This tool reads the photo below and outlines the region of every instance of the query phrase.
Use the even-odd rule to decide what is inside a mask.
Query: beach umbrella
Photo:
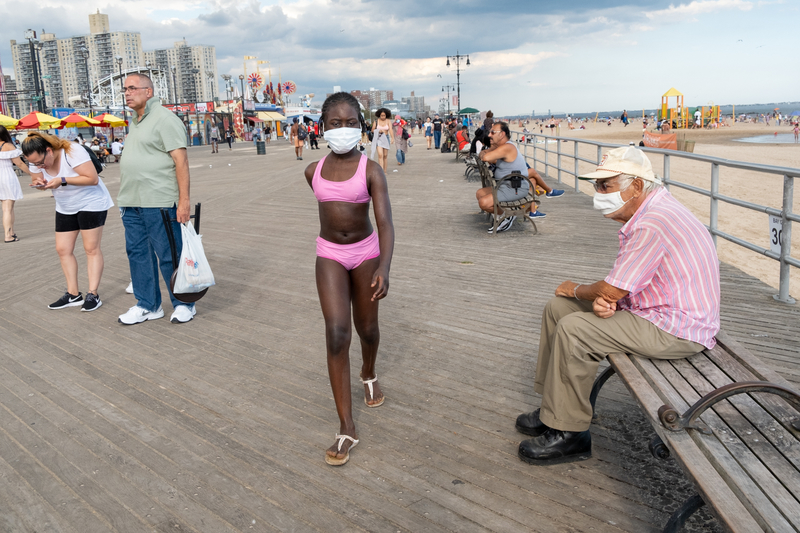
[[[797,111],[793,111],[790,116],[800,116],[800,110],[795,110]]]
[[[60,127],[61,119],[52,116],[37,112],[32,112],[21,119],[15,128],[19,130],[26,129],[41,129],[45,130]]]
[[[478,110],[474,108],[469,107],[461,109],[456,113],[460,115],[463,114],[474,114],[479,113],[479,110]]]
[[[60,123],[59,128],[69,127],[84,128],[95,126],[99,126],[101,122],[95,119],[84,116],[73,112],[69,115],[63,118]]]
[[[123,127],[128,123],[120,118],[108,113],[104,113],[93,118],[101,123],[98,125],[101,127],[110,127],[112,128]]]
[[[15,129],[19,121],[18,120],[8,116],[0,114],[0,124],[8,129]]]

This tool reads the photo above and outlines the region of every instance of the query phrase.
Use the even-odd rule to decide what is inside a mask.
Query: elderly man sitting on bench
[[[595,171],[579,178],[594,180],[594,205],[605,217],[624,224],[619,231],[620,247],[612,269],[605,279],[591,284],[564,281],[544,308],[534,390],[543,396],[540,409],[518,416],[516,423],[517,430],[533,437],[520,443],[518,453],[521,459],[532,464],[549,464],[589,458],[591,454],[591,436],[589,430],[593,412],[590,395],[599,364],[609,353],[620,352],[652,359],[674,359],[687,357],[716,345],[715,337],[720,327],[720,294],[719,263],[712,239],[703,224],[662,186],[644,152],[634,147],[623,147],[609,151]]]

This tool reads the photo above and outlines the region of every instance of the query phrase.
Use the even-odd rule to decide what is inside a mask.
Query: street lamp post
[[[115,58],[119,71],[119,75],[121,90],[121,100],[122,118],[124,122],[126,119],[125,100],[125,96],[124,81],[122,75],[122,68],[123,58],[119,55],[115,57]],[[125,129],[126,136],[129,131],[130,130],[126,124]]]
[[[231,89],[230,85],[232,76],[227,74],[226,74],[221,75],[221,76],[225,82],[226,98],[226,102],[229,102],[231,98],[230,97]]]
[[[447,56],[447,61],[446,66],[450,67],[450,62],[451,58],[456,64],[457,72],[457,98],[458,110],[462,109],[461,108],[460,99],[460,69],[462,60],[466,59],[466,66],[470,66],[470,61],[468,55],[463,55],[459,54],[457,49],[457,54],[453,56]]]
[[[44,112],[42,105],[42,99],[39,76],[37,54],[37,47],[40,43],[36,38],[36,31],[29,29],[25,33],[25,37],[29,42],[29,50],[32,69],[32,74],[34,86],[35,98],[39,112]]]
[[[447,92],[447,110],[448,116],[450,113],[450,91],[455,89],[457,88],[449,84],[442,87],[442,92]]]
[[[242,115],[242,119],[244,131],[247,132],[248,130],[248,126],[245,120],[244,107],[244,82],[245,76],[240,73],[239,78],[241,86],[241,95]]]
[[[179,104],[179,99],[177,93],[176,70],[176,66],[172,65],[174,66],[170,66],[171,74],[172,72],[173,90],[173,103],[177,104],[178,102]]]
[[[193,68],[189,70],[192,75],[193,93],[194,106],[195,104],[196,119],[195,126],[198,133],[200,132],[199,110],[198,101],[197,76],[201,71],[197,68]],[[200,142],[202,145],[202,136],[200,136]]]
[[[89,50],[85,47],[81,47],[80,53],[84,60],[86,72],[87,80],[87,96],[89,107],[89,117],[91,118],[93,114],[92,94],[90,77],[89,73],[88,60],[90,54]],[[95,135],[95,131],[94,126],[90,126],[91,134],[93,138]]]

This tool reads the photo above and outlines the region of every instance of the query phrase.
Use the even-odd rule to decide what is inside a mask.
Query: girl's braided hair
[[[360,110],[360,106],[358,100],[352,95],[342,91],[333,94],[327,97],[323,104],[321,111],[321,117],[319,122],[323,130],[324,130],[325,119],[329,110],[341,103],[346,103],[352,106],[358,114],[362,132],[367,131],[365,120]]]

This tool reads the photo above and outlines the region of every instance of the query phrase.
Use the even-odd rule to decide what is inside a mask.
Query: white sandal
[[[342,446],[345,440],[350,440],[352,443],[348,449],[347,453],[343,458],[339,459],[329,456],[326,452],[325,459],[326,463],[333,466],[339,466],[343,465],[348,462],[349,458],[349,453],[360,441],[348,435],[342,435],[338,434],[334,437],[338,440],[337,451],[341,451]]]
[[[378,380],[377,373],[374,378],[367,380],[361,379],[362,383],[368,386],[369,394],[369,399],[374,399],[373,383]],[[385,399],[385,394],[378,404],[369,404],[365,395],[364,400],[366,405],[370,408],[375,408],[380,406],[384,403]]]

